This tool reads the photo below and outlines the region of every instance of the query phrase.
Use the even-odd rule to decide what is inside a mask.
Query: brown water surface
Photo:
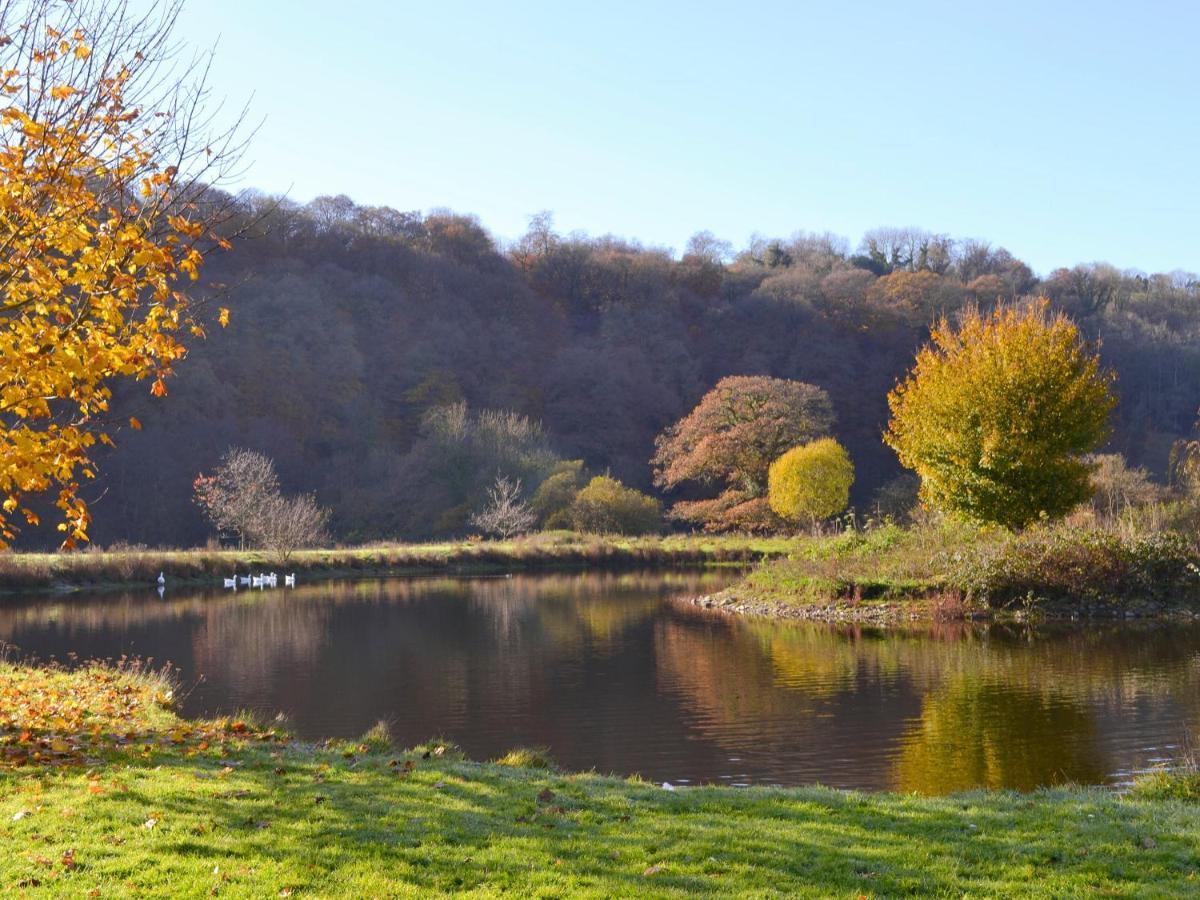
[[[545,745],[563,767],[646,776],[675,783],[805,784],[938,793],[979,786],[1025,789],[1064,782],[1120,784],[1137,771],[1179,757],[1185,736],[1200,720],[1200,626],[1176,623],[1051,627],[956,625],[893,631],[729,618],[700,611],[672,599],[718,589],[734,577],[728,572],[701,573],[581,574],[338,582],[264,591],[74,595],[0,601],[0,639],[41,658],[141,656],[179,666],[185,686],[184,714],[205,716],[247,708],[269,715],[285,711],[301,738],[357,737],[382,718],[404,746],[438,735],[457,741],[472,758],[489,759],[517,745]]]

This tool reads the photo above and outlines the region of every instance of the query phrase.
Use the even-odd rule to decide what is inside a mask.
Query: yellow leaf
[[[230,314],[227,308],[222,307],[219,311],[218,321],[222,328],[227,326],[229,322],[229,318]]]

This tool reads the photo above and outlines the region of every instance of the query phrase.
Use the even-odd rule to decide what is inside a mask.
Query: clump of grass
[[[370,752],[386,752],[394,747],[394,743],[390,726],[385,720],[379,720],[359,738],[359,743]]]
[[[1142,798],[1156,800],[1176,800],[1192,802],[1200,802],[1200,772],[1195,769],[1160,769],[1143,775],[1136,779],[1131,789],[1131,793]]]
[[[494,760],[494,764],[518,768],[554,770],[557,766],[546,747],[516,747]]]
[[[429,740],[410,749],[409,753],[424,759],[463,760],[465,755],[460,747],[451,741],[438,737]]]

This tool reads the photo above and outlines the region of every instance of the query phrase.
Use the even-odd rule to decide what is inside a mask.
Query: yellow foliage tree
[[[834,438],[822,438],[788,450],[770,465],[768,476],[768,502],[771,510],[781,517],[794,522],[805,521],[815,522],[844,511],[848,503],[850,489],[854,480],[854,466],[846,450]]]
[[[1098,356],[1082,342],[1076,325],[1065,315],[1049,313],[1047,300],[1001,308],[987,316],[972,308],[963,315],[956,329],[943,319],[933,330],[931,343],[919,352],[913,371],[887,397],[893,416],[884,440],[920,478],[923,501],[973,521],[1017,528],[1043,517],[1059,517],[1090,496],[1088,455],[1108,437],[1110,414],[1115,405],[1112,373],[1101,369]]]
[[[90,453],[97,442],[109,443],[111,384],[118,377],[149,381],[153,397],[166,394],[165,380],[185,353],[185,338],[205,333],[182,288],[197,278],[205,251],[226,243],[213,230],[233,209],[233,199],[212,190],[240,150],[232,128],[215,136],[203,111],[204,87],[174,78],[177,50],[170,38],[180,6],[173,0],[149,4],[149,12],[135,16],[118,0],[32,0],[0,4],[0,417],[0,547],[13,539],[16,517],[35,524],[38,516],[24,504],[28,495],[56,488],[66,547],[85,539],[90,516],[78,482],[95,476]],[[217,320],[226,325],[228,312],[221,309]]]

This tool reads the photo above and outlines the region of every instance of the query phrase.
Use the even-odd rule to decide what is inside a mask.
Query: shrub
[[[571,506],[571,519],[574,528],[582,532],[636,535],[657,532],[661,527],[661,504],[655,499],[625,486],[615,479],[605,476],[596,476],[579,492]]]
[[[849,491],[854,479],[854,466],[846,450],[833,438],[822,438],[789,450],[771,464],[768,477],[768,501],[771,509],[782,518],[795,522],[804,521],[815,522],[843,511],[848,503]]]
[[[1123,455],[1116,454],[1094,454],[1087,459],[1093,468],[1089,479],[1094,492],[1091,501],[1092,508],[1098,515],[1110,520],[1122,515],[1127,509],[1146,505],[1159,499],[1160,490],[1150,479],[1145,468],[1129,468]]]
[[[1001,607],[1030,598],[1041,601],[1124,604],[1130,601],[1177,601],[1200,594],[1200,554],[1183,536],[1169,532],[1126,539],[1108,531],[1061,526],[1031,529],[1006,541],[978,544],[968,552],[948,558],[949,582],[973,598]]]
[[[920,351],[911,374],[887,396],[892,415],[884,440],[897,452],[902,463],[920,476],[922,498],[931,505],[974,521],[1019,529],[1043,517],[1061,517],[1090,496],[1089,467],[1082,457],[1099,446],[1109,433],[1108,417],[1115,404],[1112,373],[1101,370],[1098,355],[1082,343],[1076,324],[1062,314],[1049,315],[1045,300],[1023,308],[1000,308],[987,317],[971,309],[954,329],[943,319],[933,330],[931,343]]]
[[[530,503],[530,507],[541,527],[546,530],[570,528],[570,508],[577,495],[586,483],[583,460],[571,460],[559,463],[535,492]]]

